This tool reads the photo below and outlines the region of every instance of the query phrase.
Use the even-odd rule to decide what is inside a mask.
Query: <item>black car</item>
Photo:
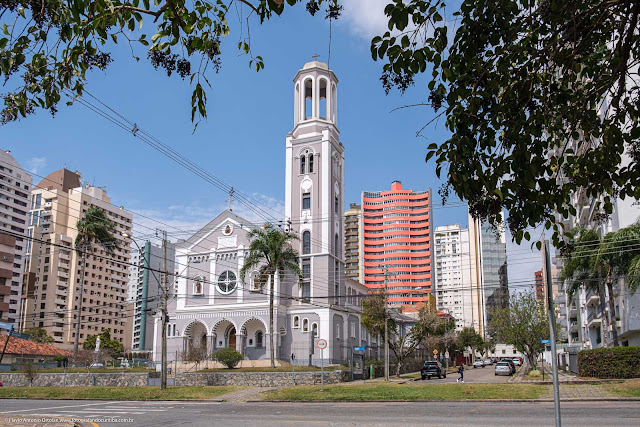
[[[446,371],[438,361],[428,361],[424,363],[421,369],[421,376],[422,380],[429,379],[434,376],[436,376],[439,378],[446,378]]]

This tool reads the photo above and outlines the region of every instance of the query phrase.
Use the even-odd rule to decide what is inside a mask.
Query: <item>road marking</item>
[[[117,404],[119,401],[113,401],[109,402],[103,402],[87,404],[79,405],[69,405],[53,407],[44,408],[28,409],[23,409],[11,411],[1,411],[0,413],[6,414],[13,413],[17,413],[26,411],[30,412],[42,410],[54,410],[64,408],[71,408],[91,406],[102,405],[113,404]]]

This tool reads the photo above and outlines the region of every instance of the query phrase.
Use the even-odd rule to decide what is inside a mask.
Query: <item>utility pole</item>
[[[167,305],[167,296],[168,292],[167,287],[167,232],[162,230],[156,229],[156,235],[162,236],[163,256],[162,293],[162,333],[161,338],[162,338],[161,361],[161,389],[164,390],[167,388],[167,324],[168,320]]]
[[[82,259],[80,281],[79,291],[78,295],[77,316],[75,327],[75,332],[73,352],[73,365],[77,367],[77,360],[79,344],[80,326],[81,320],[81,316],[83,301],[83,291],[85,274],[86,258],[86,254],[90,247],[90,243],[85,243],[79,247],[82,251]]]
[[[552,288],[551,265],[548,240],[544,240],[544,248],[545,256],[544,258],[546,274],[546,288],[548,307],[548,314],[550,329],[550,335],[551,353],[555,409],[556,427],[561,427],[561,418],[559,392],[557,357],[555,322],[555,317],[553,301]]]

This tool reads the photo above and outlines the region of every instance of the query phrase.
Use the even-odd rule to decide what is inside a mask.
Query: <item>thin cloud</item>
[[[47,162],[46,158],[42,157],[33,157],[27,162],[29,169],[30,172],[34,174],[38,174],[39,170],[40,170],[45,167]]]
[[[344,9],[343,17],[338,20],[338,22],[347,23],[346,27],[355,35],[369,41],[375,36],[382,35],[388,30],[388,19],[384,13],[385,6],[391,2],[390,0],[348,0],[343,3]]]

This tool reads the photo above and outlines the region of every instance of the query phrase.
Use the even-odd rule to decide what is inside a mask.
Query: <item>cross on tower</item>
[[[317,60],[319,56],[317,53],[317,51],[315,55],[312,55],[312,58],[314,58],[314,61],[318,61]]]
[[[226,200],[228,203],[228,210],[232,211],[231,207],[231,204],[233,200],[233,195],[235,191],[234,190],[232,186],[229,192],[229,196],[227,200]]]

